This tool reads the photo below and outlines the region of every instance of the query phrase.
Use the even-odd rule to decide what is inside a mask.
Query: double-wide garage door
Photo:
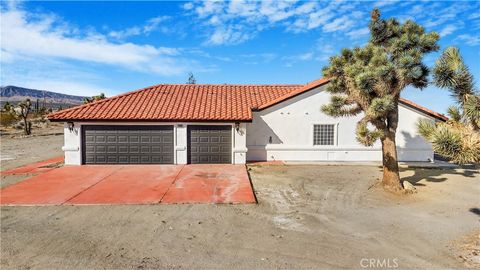
[[[174,141],[173,126],[83,126],[83,164],[174,164]]]
[[[84,164],[174,164],[174,132],[173,126],[169,125],[155,126],[92,126],[82,126],[83,138],[82,156]],[[187,162],[193,164],[206,164],[225,163],[230,164],[232,160],[232,135],[231,126],[223,126],[189,125],[187,129],[187,150],[188,148]]]

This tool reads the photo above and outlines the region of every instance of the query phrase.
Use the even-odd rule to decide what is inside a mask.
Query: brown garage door
[[[195,164],[215,164],[224,163],[229,164],[231,163],[232,147],[232,135],[231,126],[203,126],[200,125],[196,126],[188,126],[188,163]]]
[[[83,164],[173,164],[174,160],[174,149],[173,126],[82,126],[83,138]]]

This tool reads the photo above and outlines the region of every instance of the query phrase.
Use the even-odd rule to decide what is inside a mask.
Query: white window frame
[[[311,126],[310,133],[310,140],[311,144],[313,147],[324,148],[329,148],[338,146],[338,129],[339,123],[337,122],[321,122],[319,123],[312,123]],[[314,135],[315,125],[333,125],[334,127],[334,144],[332,145],[318,145],[314,144]]]

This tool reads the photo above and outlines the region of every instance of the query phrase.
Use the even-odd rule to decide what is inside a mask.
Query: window
[[[335,125],[333,124],[317,124],[319,125],[314,125],[313,144],[316,145],[334,145],[335,141],[334,137],[335,133]]]

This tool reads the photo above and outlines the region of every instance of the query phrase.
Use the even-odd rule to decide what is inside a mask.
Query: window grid
[[[314,145],[334,145],[334,124],[320,124],[318,125],[314,125],[314,135],[313,137]]]

